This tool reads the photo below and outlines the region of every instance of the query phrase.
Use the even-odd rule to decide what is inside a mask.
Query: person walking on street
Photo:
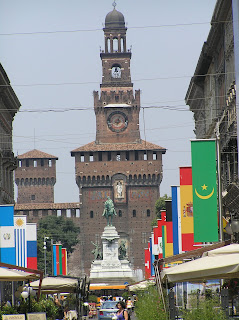
[[[123,301],[119,301],[116,306],[119,309],[116,315],[117,315],[117,320],[128,320],[128,312],[129,311],[125,310],[126,306],[124,302]]]

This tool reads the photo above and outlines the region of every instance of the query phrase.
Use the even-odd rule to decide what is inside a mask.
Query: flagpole
[[[237,138],[238,158],[238,178],[239,176],[239,0],[232,0],[232,4],[233,24],[234,46],[235,69],[236,91],[236,105],[237,125]]]
[[[223,226],[222,207],[222,195],[221,176],[221,168],[220,149],[220,135],[219,126],[219,122],[217,122],[215,131],[216,135],[216,140],[217,158],[217,164],[218,182],[218,202],[219,220],[219,241],[222,242],[223,240]]]

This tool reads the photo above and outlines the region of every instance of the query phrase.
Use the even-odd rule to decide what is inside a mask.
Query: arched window
[[[133,210],[133,217],[136,217],[136,210]]]
[[[125,39],[121,38],[121,52],[124,52],[124,40]]]
[[[117,52],[118,50],[118,40],[119,39],[115,38],[113,40],[113,52]]]
[[[108,37],[107,42],[108,53],[109,51],[110,53],[110,39]]]
[[[94,215],[93,211],[90,211],[90,218],[93,218],[94,216]]]

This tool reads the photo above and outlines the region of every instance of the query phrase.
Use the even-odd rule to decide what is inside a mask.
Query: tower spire
[[[114,8],[114,10],[117,4],[115,0],[114,1],[112,4]]]

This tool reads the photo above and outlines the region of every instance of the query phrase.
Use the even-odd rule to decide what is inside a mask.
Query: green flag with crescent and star
[[[194,229],[194,242],[218,242],[218,222],[217,181],[216,158],[216,141],[203,139],[204,140],[195,140],[191,141],[192,169],[193,200]]]

